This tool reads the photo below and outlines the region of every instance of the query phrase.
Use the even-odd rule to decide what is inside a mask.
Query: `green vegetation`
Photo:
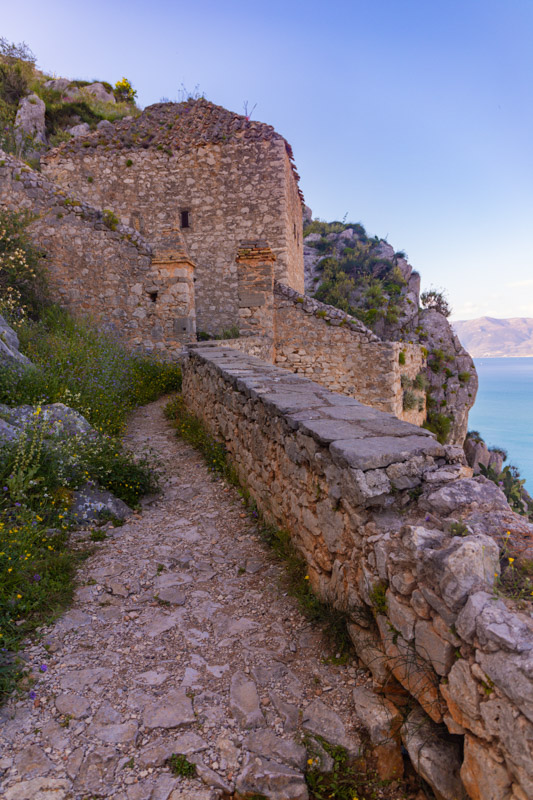
[[[406,361],[405,351],[400,351],[398,358],[398,361],[401,366],[405,365]]]
[[[37,70],[35,56],[25,43],[15,44],[4,38],[0,38],[0,147],[6,151],[14,154],[36,167],[33,155],[46,147],[29,136],[23,136],[14,126],[17,109],[21,98],[34,93],[46,104],[45,119],[46,132],[50,145],[54,147],[71,137],[64,129],[80,123],[88,123],[93,130],[101,120],[113,121],[139,112],[135,105],[136,92],[126,78],[122,78],[113,87],[105,81],[100,81],[105,89],[114,96],[116,102],[102,102],[82,90],[89,85],[89,81],[72,81],[66,93],[44,85],[51,78]]]
[[[319,233],[322,239],[313,243],[313,247],[322,255],[327,256],[319,262],[318,268],[322,273],[322,282],[315,295],[318,300],[337,307],[358,318],[369,327],[375,328],[381,323],[397,324],[399,318],[400,308],[398,301],[405,286],[405,282],[397,266],[397,256],[392,259],[383,258],[379,250],[383,242],[377,237],[370,239],[361,223],[349,223],[339,222],[327,223],[315,220],[304,229],[304,236],[314,233]],[[341,246],[341,252],[336,252],[334,243],[327,238],[329,234],[340,233],[348,228],[352,229],[356,235],[349,245],[345,243]],[[398,257],[403,257],[403,252]]]
[[[486,467],[480,463],[479,467],[482,475],[495,483],[504,493],[509,504],[513,510],[520,514],[533,519],[533,503],[527,494],[524,490],[525,479],[521,479],[519,469],[512,465],[505,466],[502,471],[498,473],[493,467]]]
[[[429,410],[427,420],[423,423],[423,427],[431,431],[437,435],[437,439],[441,444],[445,444],[448,438],[451,429],[452,419],[444,414]]]
[[[388,609],[388,604],[386,596],[386,585],[382,583],[376,583],[370,592],[370,602],[377,613],[385,615]]]
[[[383,790],[392,782],[380,780],[375,773],[370,770],[367,760],[362,754],[355,758],[351,758],[344,747],[331,745],[322,737],[316,735],[315,739],[306,736],[304,743],[311,756],[308,760],[306,775],[306,782],[313,800],[361,800],[384,797]],[[326,773],[322,771],[321,763],[324,751],[332,759],[333,765],[331,771]]]
[[[420,301],[423,308],[435,310],[444,315],[446,318],[450,316],[452,312],[451,308],[443,290],[432,288],[421,293],[420,297]]]
[[[3,369],[0,373],[0,403],[13,405],[61,402],[80,412],[100,432],[116,437],[123,433],[127,416],[133,408],[152,401],[162,394],[180,388],[181,374],[178,366],[139,355],[126,354],[122,345],[111,337],[98,331],[87,321],[74,319],[65,311],[54,305],[43,309],[40,320],[21,323],[17,327],[22,349],[38,368],[21,371],[17,369]]]
[[[39,254],[29,240],[26,230],[31,218],[28,214],[0,211],[0,314],[18,322],[28,317],[34,320],[45,303],[49,302],[45,273],[39,258]]]
[[[157,398],[161,393],[180,387],[181,373],[176,366],[127,353],[118,341],[96,330],[86,321],[78,321],[51,303],[37,253],[32,250],[25,236],[26,219],[19,215],[2,214],[0,232],[0,284],[2,288],[1,312],[16,328],[24,351],[36,365],[28,368],[3,366],[0,372],[0,402],[11,408],[27,403],[36,407],[18,440],[0,446],[0,699],[12,691],[24,666],[16,654],[21,643],[36,627],[51,620],[71,599],[75,569],[87,552],[74,548],[69,541],[69,530],[78,523],[72,510],[73,490],[91,482],[107,489],[133,507],[143,494],[157,490],[157,475],[147,457],[134,459],[120,441],[127,415],[134,407]],[[91,434],[52,431],[41,406],[59,401],[83,414],[96,430]],[[101,541],[103,537],[92,534],[92,541]],[[2,415],[9,421],[10,411]]]
[[[507,531],[505,537],[504,544],[500,552],[500,576],[496,578],[494,587],[495,593],[511,598],[523,606],[533,603],[533,560],[521,558],[517,559],[510,555],[509,542],[511,532]]]
[[[418,398],[416,394],[410,389],[406,389],[403,394],[403,410],[412,410],[418,407]]]
[[[110,209],[104,208],[102,214],[103,222],[110,230],[115,231],[119,225],[120,221],[116,214]]]
[[[188,761],[185,755],[181,754],[173,754],[165,761],[174,775],[184,777],[194,777],[196,774],[196,765]]]

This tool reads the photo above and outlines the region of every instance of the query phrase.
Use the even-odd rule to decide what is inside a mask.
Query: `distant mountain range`
[[[520,318],[500,319],[485,316],[477,319],[460,321],[454,321],[452,325],[461,342],[465,348],[474,358],[487,357],[533,357],[533,318]]]

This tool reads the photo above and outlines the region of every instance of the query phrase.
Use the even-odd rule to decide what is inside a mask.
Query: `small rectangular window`
[[[183,210],[180,212],[181,222],[181,228],[189,228],[190,226],[190,212],[187,210]]]

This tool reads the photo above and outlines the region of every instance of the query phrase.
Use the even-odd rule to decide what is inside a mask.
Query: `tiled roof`
[[[109,150],[138,149],[157,149],[170,155],[212,143],[222,144],[242,139],[249,140],[283,140],[297,182],[300,178],[295,168],[292,149],[288,142],[269,125],[232,112],[202,98],[179,103],[159,103],[149,106],[137,117],[118,121],[88,136],[78,137],[64,144],[54,152],[54,156],[64,153],[80,152],[85,148],[102,146]]]

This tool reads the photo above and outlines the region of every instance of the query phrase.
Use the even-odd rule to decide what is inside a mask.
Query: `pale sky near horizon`
[[[421,272],[423,287],[445,287],[457,320],[485,315],[497,317],[533,317],[533,102],[533,0],[332,0],[329,5],[308,0],[272,0],[263,4],[234,0],[151,0],[94,0],[86,6],[62,0],[23,0],[19,4],[2,0],[0,35],[12,41],[25,41],[35,53],[41,69],[72,78],[116,81],[124,75],[134,84],[141,107],[165,98],[180,99],[180,88],[199,89],[210,100],[242,114],[246,100],[254,118],[272,124],[292,144],[306,202],[320,219],[362,221],[370,235],[386,236],[395,249],[405,249],[414,268]]]

